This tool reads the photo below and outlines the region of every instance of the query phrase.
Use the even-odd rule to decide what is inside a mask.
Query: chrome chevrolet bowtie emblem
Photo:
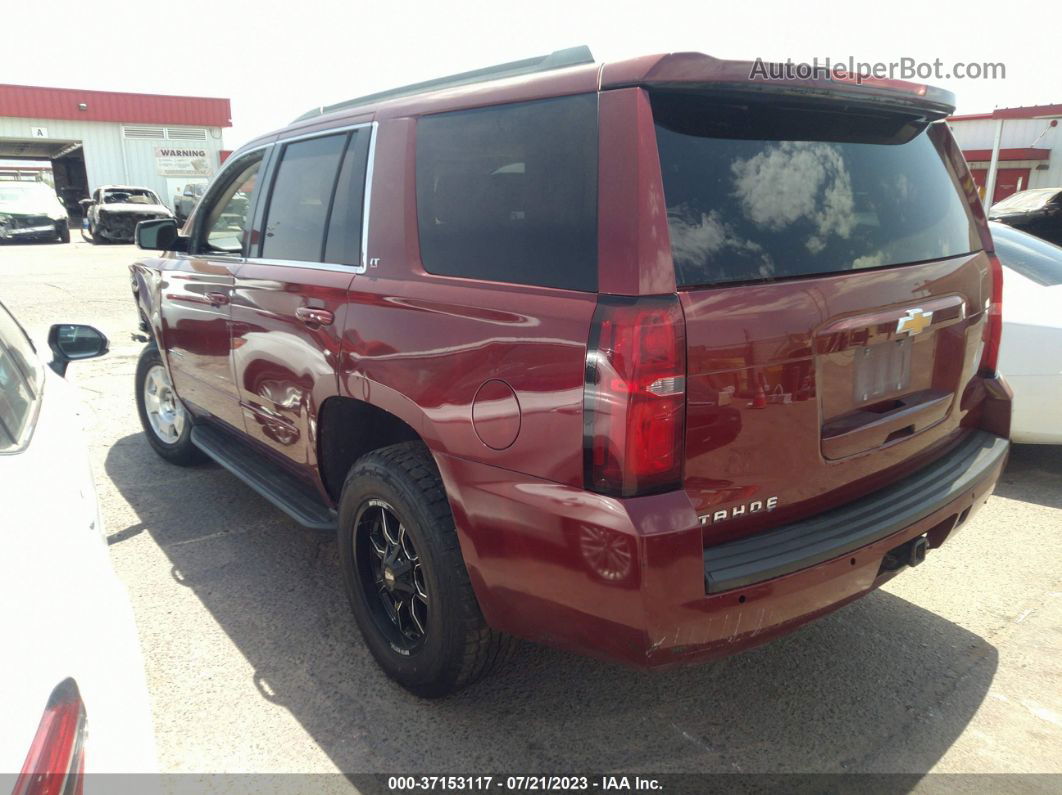
[[[911,335],[915,335],[919,333],[929,326],[933,315],[932,311],[926,312],[919,308],[907,310],[905,315],[899,318],[897,323],[896,330],[896,335],[907,333]]]

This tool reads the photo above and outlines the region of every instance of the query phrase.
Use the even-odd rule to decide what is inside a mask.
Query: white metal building
[[[996,185],[992,204],[1019,190],[1034,188],[1062,186],[1062,124],[1062,104],[997,109],[990,113],[954,116],[948,122],[979,187],[984,188],[997,131],[1001,133]]]
[[[102,184],[125,184],[153,188],[168,205],[174,194],[188,182],[205,181],[213,175],[223,158],[222,129],[231,125],[230,100],[219,98],[203,98],[22,86],[0,84],[0,158],[51,161],[57,190],[69,206]]]

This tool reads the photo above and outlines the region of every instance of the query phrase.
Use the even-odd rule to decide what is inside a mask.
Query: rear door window
[[[594,291],[597,283],[597,95],[581,95],[427,116],[417,121],[416,186],[420,244],[423,266],[429,273],[513,283]]]
[[[331,201],[342,156],[349,137],[345,133],[318,137],[285,145],[278,164],[266,217],[262,256],[271,259],[318,262],[322,260],[324,242]]]
[[[689,95],[664,93],[652,97],[673,257],[680,287],[778,279],[905,264],[960,255],[981,248],[957,180],[927,131],[901,119],[871,118],[823,110],[715,103]]]
[[[347,147],[338,179],[329,219],[324,262],[329,263],[355,265],[360,264],[362,224],[368,148],[372,132],[370,127],[364,127],[354,131]]]

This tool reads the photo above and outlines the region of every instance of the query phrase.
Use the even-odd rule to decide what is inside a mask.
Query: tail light
[[[584,387],[584,468],[586,489],[614,496],[632,497],[681,487],[684,451],[686,351],[684,318],[677,296],[628,298],[602,295],[595,310],[588,348]]]
[[[12,791],[12,795],[81,795],[83,789],[84,767],[84,742],[86,731],[86,714],[78,688],[73,679],[67,678],[52,691],[18,779]]]
[[[1001,262],[995,254],[989,254],[991,273],[991,297],[989,305],[986,309],[987,315],[986,322],[983,333],[983,351],[980,366],[981,374],[991,377],[995,376],[997,369],[999,352],[1002,334],[1002,307],[1003,275]]]

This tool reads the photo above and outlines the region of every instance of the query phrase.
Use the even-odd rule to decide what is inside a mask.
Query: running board
[[[208,425],[195,425],[191,432],[191,442],[207,455],[301,525],[309,529],[335,531],[337,523],[337,513],[323,503],[310,487],[231,434]]]

